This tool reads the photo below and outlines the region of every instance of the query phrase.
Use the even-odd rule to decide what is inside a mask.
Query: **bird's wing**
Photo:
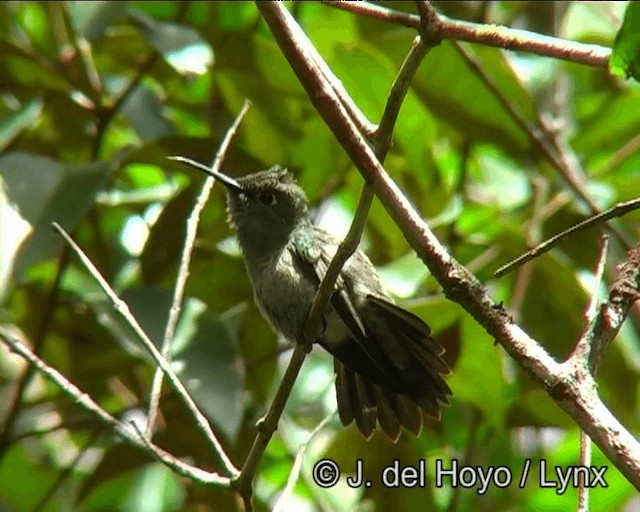
[[[397,440],[402,426],[417,435],[422,425],[422,410],[430,416],[438,418],[440,405],[448,403],[451,391],[441,375],[450,371],[440,356],[444,349],[431,337],[429,327],[420,318],[380,297],[370,294],[359,285],[363,277],[358,272],[374,272],[366,258],[362,263],[365,268],[345,267],[337,280],[325,320],[327,324],[339,324],[344,326],[342,336],[327,330],[319,337],[319,341],[335,358],[336,387],[339,416],[345,426],[355,421],[361,433],[368,438],[373,434],[377,423],[392,440]],[[334,253],[337,243],[322,232],[305,231],[294,237],[294,242],[303,272],[318,284],[323,280]],[[377,284],[372,284],[376,293],[383,293]],[[364,257],[356,253],[353,257]]]
[[[324,347],[338,359],[371,381],[393,389],[397,370],[390,363],[389,359],[376,343],[371,343],[367,336],[367,330],[360,313],[349,295],[342,274],[336,280],[335,289],[330,300],[330,305],[347,329],[342,339],[327,340],[320,337],[319,342]],[[318,235],[313,236],[303,232],[294,237],[296,252],[301,259],[303,271],[308,272],[310,277],[319,284],[324,278],[334,253],[331,246],[335,249],[335,241],[319,239]],[[330,313],[324,316],[327,321],[331,322]]]

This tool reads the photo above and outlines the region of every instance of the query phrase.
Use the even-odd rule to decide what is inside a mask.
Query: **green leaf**
[[[463,58],[451,42],[446,41],[428,53],[418,71],[412,85],[414,90],[434,115],[472,140],[489,142],[502,148],[510,154],[519,154],[532,148],[529,137],[499,100],[494,92]],[[524,88],[503,54],[495,48],[474,46],[472,54],[480,67],[491,79],[505,99],[511,103],[526,120],[535,123],[535,107],[531,95]]]
[[[276,336],[272,329],[258,311],[253,302],[247,306],[247,312],[241,320],[239,328],[239,345],[247,372],[246,379],[246,387],[255,401],[261,404],[268,404],[270,398],[269,393],[276,377],[279,350]]]
[[[84,502],[83,510],[90,512],[97,512],[107,510],[122,512],[142,512],[150,510],[161,512],[167,512],[181,510],[186,494],[184,489],[178,477],[165,466],[156,462],[143,467],[137,470],[122,473],[117,477],[106,481],[92,492]]]
[[[478,324],[467,315],[462,317],[462,349],[460,357],[455,366],[455,370],[448,381],[455,395],[454,400],[461,400],[469,402],[484,412],[486,420],[498,429],[502,428],[508,404],[508,387],[502,369],[502,349],[494,345],[493,340]]]
[[[524,171],[511,159],[493,146],[479,145],[474,155],[469,178],[466,184],[466,192],[474,202],[488,206],[493,205],[501,210],[514,209],[522,206],[529,201],[531,194],[531,183]]]
[[[235,317],[242,311],[237,311],[227,315],[223,321],[208,313],[201,302],[192,300],[185,305],[176,336],[176,345],[173,359],[180,369],[178,374],[198,404],[230,440],[235,441],[244,412],[244,367],[236,343],[237,336],[230,331],[231,324],[235,324]]]
[[[16,45],[9,41],[0,40],[0,54],[2,54],[2,72],[3,86],[10,85],[13,90],[22,92],[26,91],[36,91],[40,93],[47,91],[58,93],[71,93],[71,87],[64,77],[53,70],[48,61],[40,55],[34,54],[23,47]]]
[[[56,480],[56,468],[34,465],[33,456],[29,454],[25,447],[19,444],[14,444],[12,448],[2,452],[3,456],[0,460],[0,510],[33,510],[41,497],[44,489],[49,488]]]
[[[139,11],[134,11],[130,14],[135,24],[144,32],[148,40],[165,59],[178,73],[203,75],[213,64],[214,58],[213,50],[200,36],[197,31],[190,27],[170,22],[160,22]]]
[[[557,248],[535,260],[532,264],[531,280],[537,285],[528,287],[523,306],[520,325],[544,346],[547,351],[560,360],[568,356],[584,327],[584,317],[582,312],[588,302],[588,295],[577,279],[576,275],[568,266],[568,262]],[[553,299],[562,296],[562,301]]]
[[[633,77],[636,81],[640,81],[640,3],[634,2],[629,2],[627,6],[623,23],[621,28],[616,36],[609,65],[611,72],[626,78]]]
[[[43,101],[35,98],[0,124],[0,151],[4,150],[10,143],[15,138],[25,129],[33,125],[42,113]]]
[[[193,186],[188,186],[181,191],[168,201],[150,230],[149,235],[140,258],[141,274],[145,283],[154,283],[171,272],[175,273],[175,266],[169,263],[177,262],[184,246],[184,241],[186,234],[186,221],[194,205],[195,200]]]
[[[163,114],[162,108],[158,96],[144,86],[137,86],[129,96],[122,107],[122,112],[128,119],[132,127],[144,142],[152,141],[162,137],[174,136],[176,131],[173,125]]]
[[[67,165],[50,158],[22,152],[10,152],[0,157],[0,175],[7,186],[9,201],[16,206],[20,214],[32,227],[32,233],[25,239],[17,254],[14,271],[14,275],[19,278],[23,277],[25,271],[33,264],[56,253],[62,245],[62,238],[51,229],[51,222],[57,222],[68,231],[73,230],[94,202],[96,194],[103,187],[106,175],[114,163],[110,161],[92,162],[83,164]]]
[[[113,25],[116,19],[120,18],[126,11],[128,2],[96,1],[94,2],[74,2],[67,7],[71,10],[71,19],[79,32],[90,42],[94,43],[102,37],[109,27]]]
[[[177,374],[200,407],[230,439],[235,439],[244,413],[244,369],[237,345],[235,328],[239,311],[225,315],[224,321],[210,314],[203,303],[196,299],[186,299],[182,305],[182,311],[172,344],[172,361]],[[161,347],[172,298],[171,290],[149,287],[128,288],[121,296],[157,349]],[[137,339],[124,335],[124,322],[118,318],[115,323],[107,322],[118,342],[133,355],[150,361],[150,357]],[[108,308],[101,306],[102,316],[109,315]]]

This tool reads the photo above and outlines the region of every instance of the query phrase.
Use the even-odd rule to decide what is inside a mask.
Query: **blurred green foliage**
[[[246,97],[253,102],[223,165],[230,174],[241,175],[279,163],[291,168],[305,189],[320,222],[331,227],[354,212],[363,181],[309,101],[251,2],[4,2],[0,4],[0,266],[0,321],[38,345],[41,356],[116,417],[138,418],[146,408],[154,365],[78,261],[64,254],[62,241],[49,228],[53,220],[68,230],[134,312],[157,345],[161,342],[189,215],[204,178],[165,157],[180,154],[208,163]],[[377,436],[368,443],[333,418],[311,442],[285,510],[535,510],[575,509],[576,489],[562,495],[537,484],[539,460],[564,467],[578,463],[578,428],[457,304],[448,302],[379,203],[374,202],[362,244],[401,303],[428,321],[447,350],[455,399],[440,422],[429,422],[418,439],[404,435],[396,446]],[[588,212],[495,93],[449,41],[427,53],[400,112],[386,168],[456,258],[471,269],[523,327],[559,360],[569,355],[584,326],[598,251],[598,230],[585,231],[523,269],[496,281],[492,271],[533,244],[583,219]],[[203,488],[178,477],[151,459],[114,439],[51,384],[36,375],[18,403],[13,396],[25,363],[1,346],[0,369],[0,510],[93,511],[238,510],[241,506],[232,491]],[[242,261],[229,237],[223,195],[216,189],[202,217],[173,354],[176,367],[237,465],[241,465],[280,376],[287,354],[255,307]],[[557,121],[559,140],[585,169],[580,179],[601,209],[640,195],[640,88],[600,69],[475,45],[465,46],[508,103],[534,128],[541,118]],[[378,122],[394,77],[414,38],[414,31],[311,2],[287,5],[369,120]],[[306,362],[276,435],[263,458],[255,485],[259,510],[271,509],[284,489],[298,449],[318,423],[335,409],[331,359],[317,348]],[[603,3],[466,2],[435,3],[450,16],[503,24],[611,46],[621,23],[624,5]],[[350,472],[359,458],[372,478],[395,459],[414,464],[425,458],[430,472],[435,460],[478,466],[510,467],[515,483],[480,496],[474,489],[436,488],[431,473],[424,489],[320,488],[310,478],[314,461],[329,455]],[[639,336],[636,312],[606,354],[599,374],[599,392],[620,421],[638,435]],[[205,469],[217,469],[216,461],[187,414],[166,385],[157,444]],[[631,510],[638,506],[636,492],[594,447],[594,465],[609,465],[606,487],[591,490],[593,510]],[[639,214],[629,214],[614,225],[636,238]],[[535,468],[524,490],[515,485],[527,458]],[[623,53],[632,36],[620,33],[615,59]],[[609,268],[625,257],[614,241]],[[389,2],[394,8],[414,11],[412,2]],[[620,65],[633,74],[634,57]],[[59,292],[50,292],[60,271]]]
[[[613,73],[626,77],[632,77],[640,82],[640,6],[632,2],[627,7],[622,27],[616,37],[613,48],[613,53],[610,64],[610,68]]]

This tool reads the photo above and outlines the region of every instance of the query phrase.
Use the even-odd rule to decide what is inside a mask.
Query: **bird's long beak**
[[[218,180],[229,190],[236,193],[239,193],[243,191],[242,185],[232,178],[219,172],[213,170],[205,165],[188,158],[180,156],[169,156],[168,159],[180,162],[199,170],[212,177]]]

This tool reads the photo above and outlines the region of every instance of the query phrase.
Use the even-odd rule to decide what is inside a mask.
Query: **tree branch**
[[[550,250],[567,237],[575,234],[583,230],[613,218],[620,217],[640,208],[640,199],[636,199],[623,203],[621,203],[610,209],[588,218],[581,222],[557,234],[538,245],[534,248],[496,270],[494,274],[498,279],[503,276],[514,268],[523,264]]]
[[[513,29],[503,26],[483,24],[451,19],[441,14],[436,14],[434,20],[437,28],[435,33],[441,40],[449,39],[493,46],[515,51],[520,51],[588,65],[598,67],[607,67],[611,52],[609,48],[551,37],[524,30]],[[356,14],[364,15],[384,21],[417,29],[421,28],[421,20],[419,16],[394,10],[371,3],[362,2],[325,1],[325,5],[350,11]]]
[[[176,327],[181,310],[183,297],[189,270],[191,256],[197,233],[201,213],[208,199],[215,180],[210,175],[205,181],[187,222],[186,235],[168,319],[166,325],[162,344],[161,353],[166,360],[170,362],[170,353]],[[159,366],[155,371],[151,391],[147,425],[145,431],[146,436],[151,439],[155,425],[158,409],[164,373]],[[217,172],[220,168],[231,141],[250,106],[250,101],[245,101],[231,126],[225,135],[212,164],[212,169]]]
[[[605,350],[618,333],[634,302],[640,299],[640,246],[628,251],[628,258],[626,262],[620,265],[618,277],[611,287],[608,300],[599,305],[595,317],[590,321],[588,326],[577,345],[568,362],[580,368],[586,367],[590,374],[595,376],[601,359]]]
[[[589,323],[594,319],[597,313],[601,287],[604,283],[604,274],[609,243],[609,238],[606,234],[601,236],[600,256],[594,274],[594,286],[591,299],[585,315],[586,318]],[[592,447],[590,438],[581,429],[580,434],[580,446],[579,465],[583,467],[587,467],[591,466]],[[578,512],[588,512],[589,494],[589,486],[584,476],[578,484]],[[580,351],[580,345],[586,337],[582,337],[577,346],[575,351]]]
[[[350,117],[305,50],[305,41],[299,37],[300,30],[291,28],[297,25],[285,8],[275,2],[260,2],[258,6],[280,47],[317,110],[374,191],[404,236],[444,289],[446,296],[466,309],[507,351],[527,373],[546,389],[562,409],[566,411],[590,436],[633,485],[640,489],[640,446],[636,440],[608,410],[588,383],[576,380],[575,369],[557,363],[544,349],[517,326],[503,310],[495,305],[480,282],[448,253],[383,168],[370,147],[363,141]]]
[[[264,420],[261,424],[253,445],[236,483],[237,488],[242,496],[246,507],[251,507],[251,484],[259,461],[271,437],[277,428],[277,424],[299,371],[314,340],[325,308],[333,292],[338,277],[345,263],[357,248],[363,232],[373,197],[372,189],[366,183],[362,191],[354,217],[348,233],[337,249],[315,295],[305,327],[302,340],[297,344],[275,398]],[[380,125],[373,135],[373,141],[376,157],[383,161],[390,146],[393,129],[401,106],[410,85],[413,76],[428,49],[420,35],[415,40],[392,86]],[[339,82],[319,55],[302,30],[296,25],[292,25],[291,30],[296,31],[298,39],[304,47],[299,48],[313,65],[313,73],[317,74],[316,79],[328,85],[351,121],[362,144],[368,144],[364,137],[369,134],[369,122],[359,116],[354,116],[352,109],[347,106],[354,103],[343,88],[339,87],[333,81]],[[262,9],[264,4],[255,2],[273,32],[274,28]]]
[[[598,207],[591,197],[583,181],[584,172],[579,165],[576,165],[576,159],[572,159],[565,148],[559,142],[556,135],[552,133],[542,119],[537,119],[538,126],[534,127],[519,110],[517,106],[504,95],[489,73],[485,71],[476,57],[461,44],[456,42],[453,46],[489,89],[495,97],[527,135],[533,146],[537,148],[552,165],[567,185],[588,208],[594,215],[599,213]],[[610,225],[606,227],[617,237],[624,246],[629,247],[624,235]]]
[[[182,384],[167,361],[160,354],[130,311],[127,304],[119,298],[83,251],[58,223],[53,223],[53,227],[68,243],[80,259],[83,264],[111,301],[115,309],[133,330],[146,348],[156,363],[160,366],[182,401],[194,417],[197,426],[202,432],[226,471],[232,477],[237,475],[238,471],[228,457],[217,439],[208,422]]]
[[[7,329],[0,327],[0,339],[26,360],[39,372],[56,385],[76,403],[86,411],[100,423],[114,432],[123,440],[129,444],[146,452],[151,456],[156,457],[178,474],[203,484],[219,487],[230,487],[230,479],[213,472],[208,472],[184,463],[160,448],[149,443],[144,439],[135,434],[132,429],[115,418],[105,411],[86,394],[69,381],[60,373],[49,366],[36,355]]]
[[[259,462],[275,430],[293,386],[311,345],[303,342],[296,344],[284,375],[269,409],[266,415],[258,424],[258,433],[238,477],[232,481],[232,485],[242,497],[247,512],[252,511],[252,483]]]

